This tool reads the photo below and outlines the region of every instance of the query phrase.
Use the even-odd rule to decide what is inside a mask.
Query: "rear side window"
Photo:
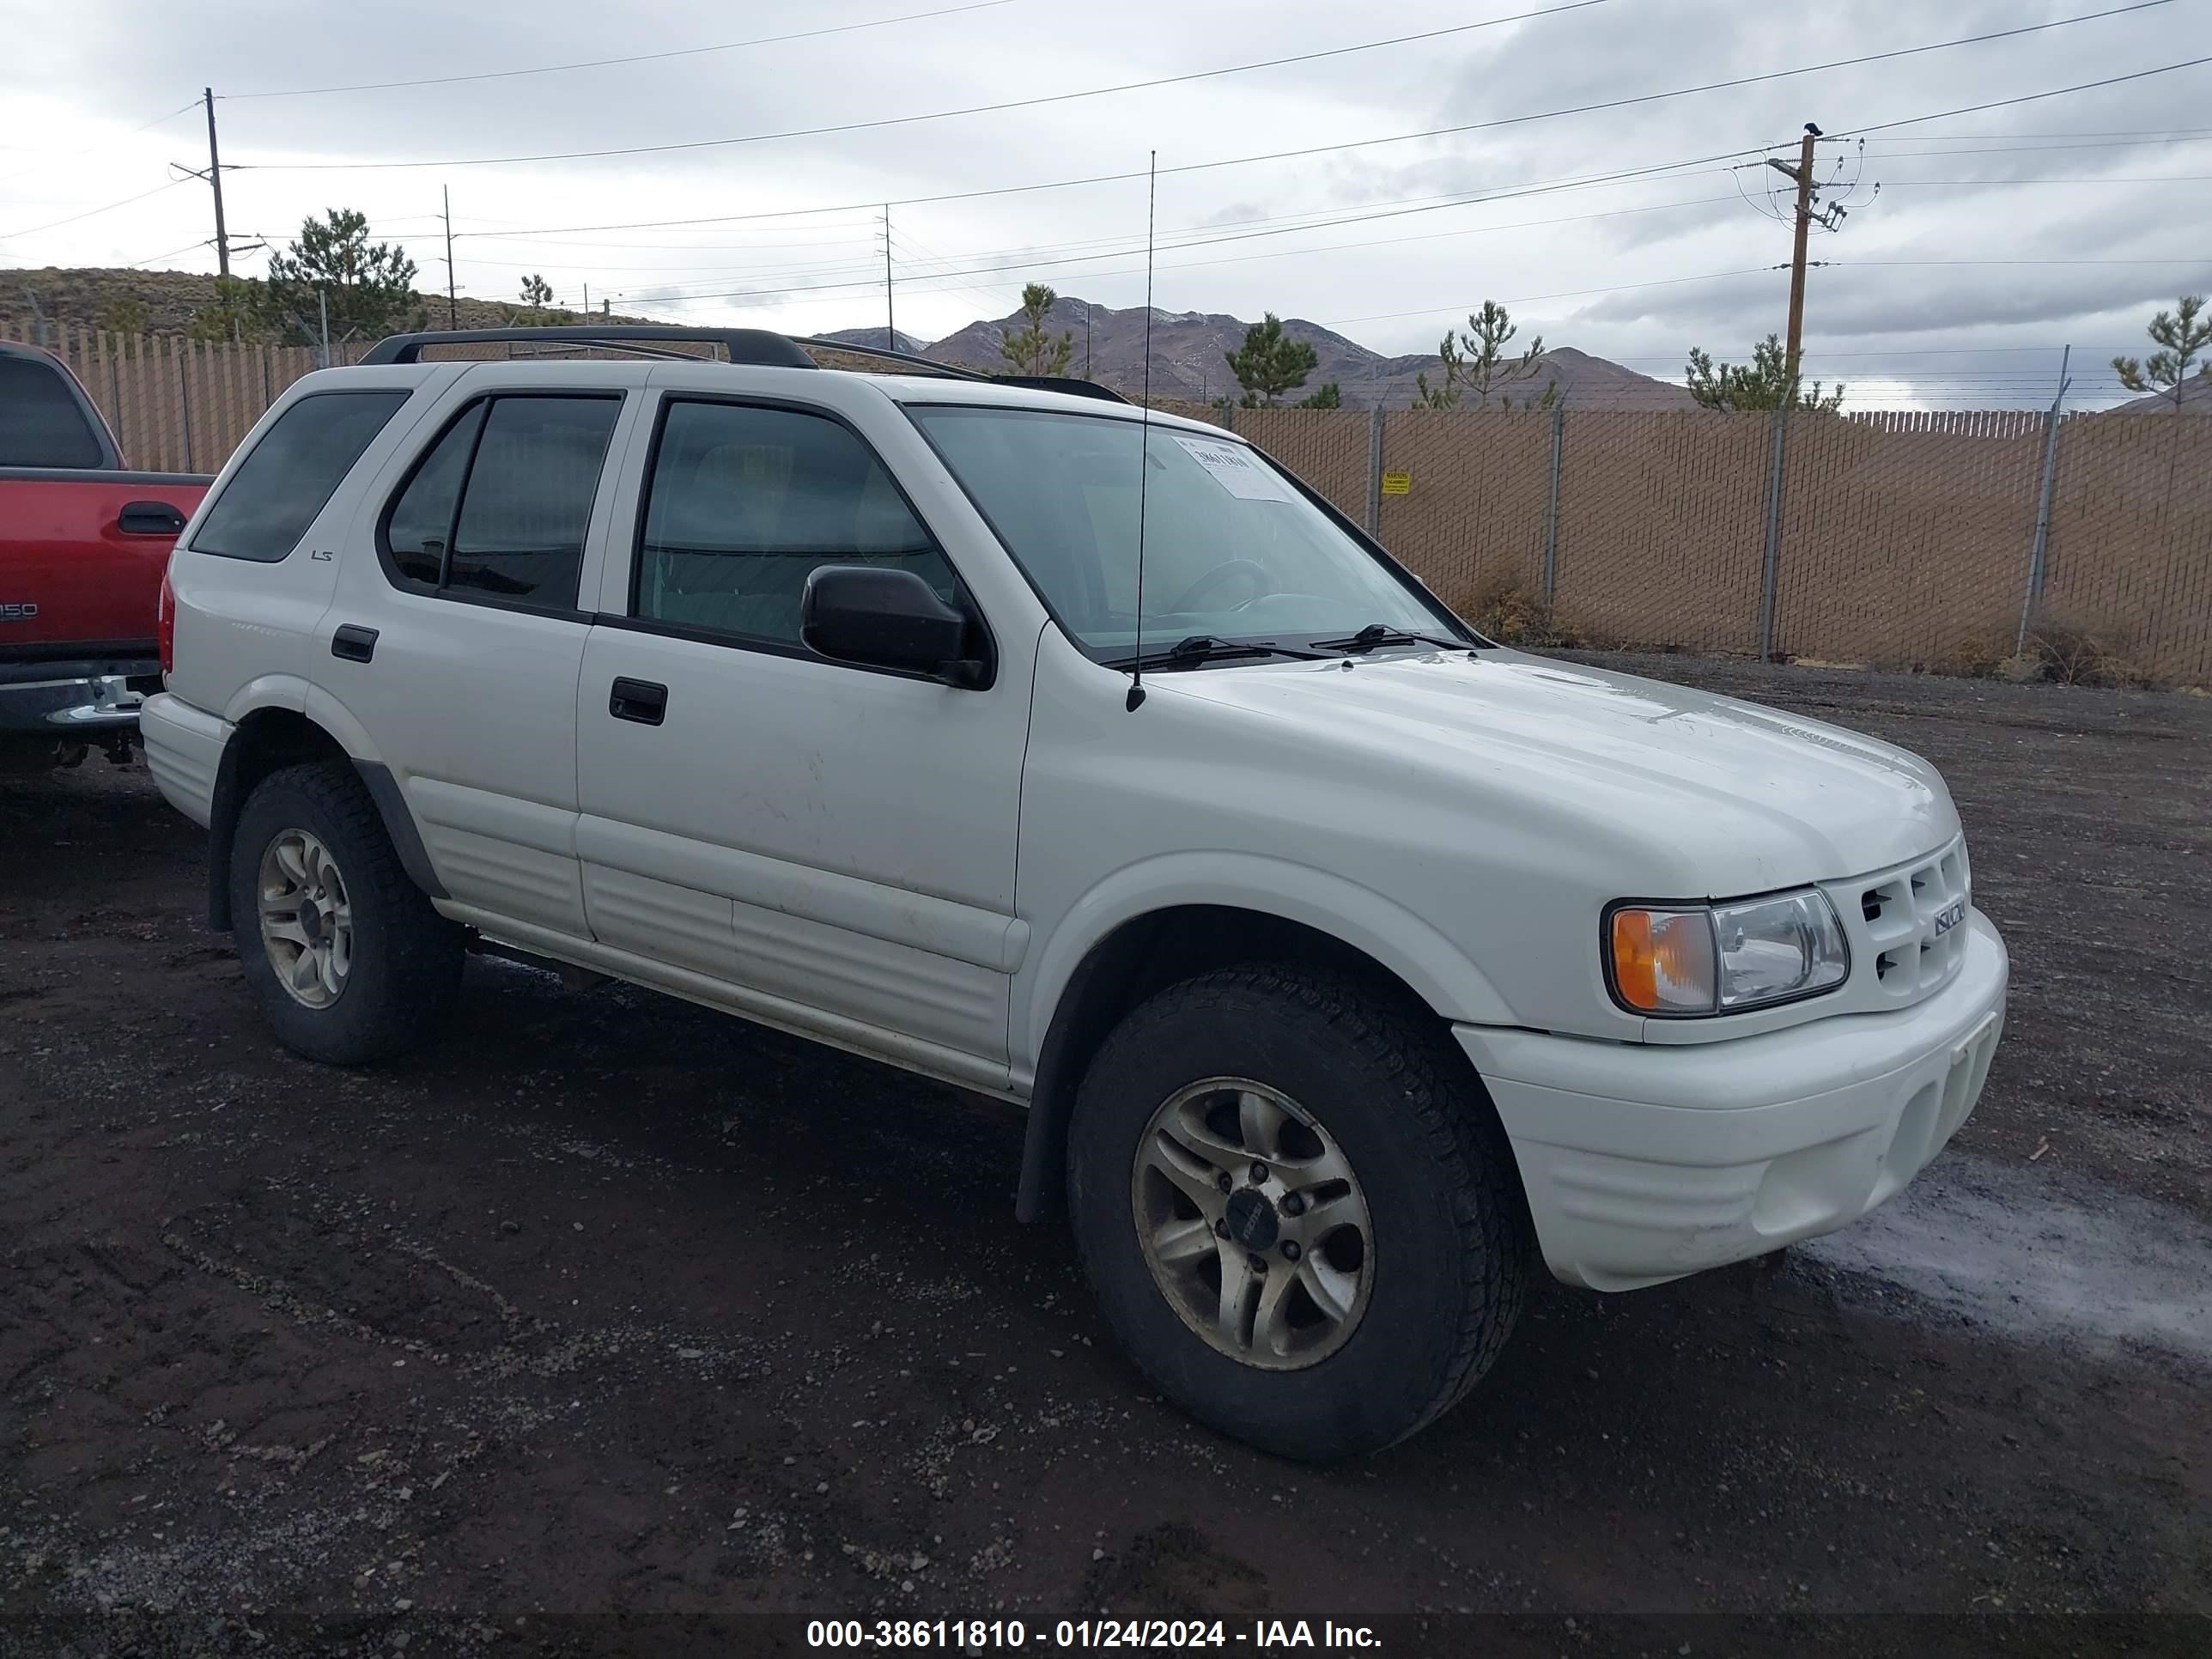
[[[313,393],[289,406],[239,465],[206,514],[191,546],[194,552],[267,562],[279,562],[291,553],[361,455],[411,394],[406,389]]]
[[[40,359],[0,355],[0,466],[99,468],[106,459],[103,447],[68,383],[54,366]]]
[[[384,524],[383,548],[391,575],[401,586],[549,611],[574,611],[584,542],[609,441],[622,404],[619,396],[514,395],[487,398],[470,406],[441,436],[393,501]]]

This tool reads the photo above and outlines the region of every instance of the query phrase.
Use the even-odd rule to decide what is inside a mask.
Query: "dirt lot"
[[[550,975],[479,961],[455,1033],[401,1070],[340,1074],[278,1052],[250,1015],[226,944],[203,931],[201,845],[137,770],[0,784],[0,1652],[714,1652],[804,1643],[799,1626],[748,1616],[951,1616],[1219,1615],[1234,1639],[1261,1619],[1377,1618],[1394,1652],[2207,1651],[2212,1583],[2212,702],[1643,659],[1628,665],[1751,696],[1894,738],[1944,768],[1969,822],[1979,900],[2015,951],[2014,1018],[1981,1110],[1929,1176],[1862,1227],[1787,1258],[1621,1298],[1545,1291],[1488,1382],[1442,1425],[1385,1456],[1325,1472],[1278,1463],[1195,1429],[1147,1393],[1095,1319],[1063,1232],[1012,1222],[1019,1121],[1002,1108],[638,992],[568,993]]]

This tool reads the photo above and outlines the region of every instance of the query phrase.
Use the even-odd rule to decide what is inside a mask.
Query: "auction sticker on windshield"
[[[1218,482],[1232,495],[1242,499],[1288,501],[1294,498],[1281,477],[1257,460],[1241,445],[1175,434],[1175,441]]]

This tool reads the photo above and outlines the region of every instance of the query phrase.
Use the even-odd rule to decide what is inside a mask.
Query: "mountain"
[[[815,337],[856,345],[881,348],[886,345],[886,330],[880,325],[835,331]],[[920,355],[927,352],[927,343],[902,331],[895,331],[890,344],[892,349],[903,352]]]
[[[1151,389],[1153,397],[1204,402],[1237,391],[1224,356],[1241,347],[1248,324],[1226,313],[1152,313]],[[1406,408],[1416,394],[1418,373],[1438,380],[1441,362],[1433,354],[1386,357],[1311,321],[1290,318],[1282,324],[1286,337],[1312,344],[1318,361],[1303,393],[1334,380],[1346,408]],[[1047,319],[1049,331],[1073,335],[1070,369],[1134,398],[1144,385],[1146,313],[1140,307],[1117,310],[1066,296],[1056,301]],[[1570,348],[1555,348],[1537,359],[1537,371],[1516,397],[1538,396],[1552,383],[1575,409],[1691,409],[1697,406],[1686,390]],[[990,371],[1006,369],[1000,343],[1023,319],[1018,312],[1001,319],[980,319],[921,349],[930,359]],[[825,337],[880,345],[884,331],[880,328],[847,330]]]

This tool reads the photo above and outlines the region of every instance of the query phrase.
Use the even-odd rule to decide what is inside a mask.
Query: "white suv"
[[[448,1010],[474,940],[650,987],[1030,1107],[1019,1214],[1066,1207],[1099,1302],[1139,1366],[1199,1418],[1268,1449],[1316,1458],[1386,1446],[1432,1419],[1480,1378],[1514,1323],[1533,1254],[1571,1284],[1625,1290],[1754,1255],[1849,1223],[1899,1189],[1956,1131],[1981,1091],[2001,1028],[2008,966],[1998,934],[1972,907],[1959,817],[1935,769],[1889,744],[1743,703],[1517,653],[1478,638],[1340,514],[1233,435],[1110,399],[973,378],[827,371],[781,336],[702,331],[731,361],[702,361],[607,330],[576,332],[659,361],[420,362],[425,336],[300,382],[257,425],[178,543],[163,609],[168,686],[143,713],[147,758],[167,799],[210,830],[212,921],[236,933],[250,988],[282,1042],[319,1060],[358,1065],[420,1040]]]

